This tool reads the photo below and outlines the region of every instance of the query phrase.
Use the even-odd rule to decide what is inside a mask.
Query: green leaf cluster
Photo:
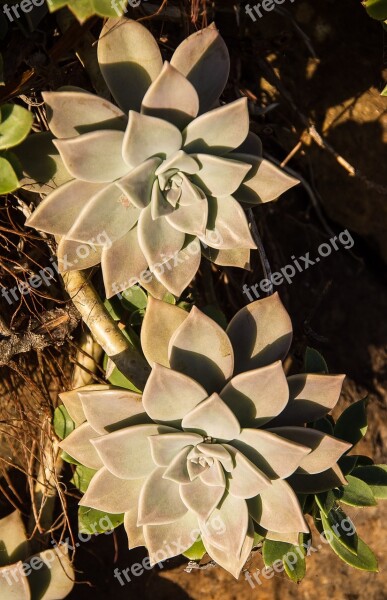
[[[31,128],[33,120],[32,114],[27,110],[15,104],[5,104],[0,107],[0,194],[6,194],[15,191],[19,186],[19,178],[21,175],[21,167],[17,157],[9,150],[22,142],[27,136]],[[2,61],[0,67],[0,71],[2,71]]]

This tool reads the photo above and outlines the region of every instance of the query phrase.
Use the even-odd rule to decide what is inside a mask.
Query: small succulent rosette
[[[149,271],[158,287],[179,296],[195,276],[200,264],[201,251],[218,265],[249,267],[250,249],[256,249],[242,205],[251,206],[273,200],[298,182],[261,157],[261,145],[258,137],[249,132],[249,117],[246,97],[221,106],[218,99],[228,80],[230,62],[227,47],[213,25],[188,37],[176,50],[170,62],[163,62],[157,42],[146,28],[134,21],[109,19],[102,30],[98,48],[98,57],[102,75],[119,108],[107,100],[75,87],[43,94],[55,148],[48,149],[49,161],[42,160],[42,134],[33,135],[24,148],[24,164],[31,164],[31,156],[40,157],[40,170],[34,179],[44,179],[45,163],[50,177],[56,164],[57,171],[51,184],[59,186],[47,196],[27,222],[29,226],[61,237],[58,249],[61,270],[84,269],[101,263],[107,298],[137,283],[149,284]],[[78,252],[80,242],[87,245],[89,251]]]
[[[278,296],[274,295],[241,309],[231,321],[226,331],[195,307],[188,313],[175,306],[150,298],[141,333],[143,350],[153,369],[141,396],[123,389],[96,386],[62,394],[62,399],[78,426],[61,444],[66,453],[82,464],[97,471],[81,501],[81,505],[112,513],[125,513],[125,525],[130,547],[147,546],[152,564],[186,551],[199,537],[213,560],[237,577],[251,552],[255,526],[267,531],[266,538],[297,544],[300,533],[309,531],[295,491],[307,487],[309,492],[345,485],[346,480],[336,463],[352,446],[307,425],[323,417],[337,404],[344,377],[340,375],[306,374],[286,377],[282,365],[292,339],[291,321]]]
[[[15,511],[0,520],[0,600],[62,600],[68,597],[74,585],[75,575],[66,544],[34,554],[30,551],[30,543],[19,511]]]

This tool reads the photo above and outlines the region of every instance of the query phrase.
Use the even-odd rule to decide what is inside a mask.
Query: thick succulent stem
[[[67,292],[81,315],[83,320],[90,330],[96,341],[119,369],[138,389],[142,390],[150,372],[150,368],[143,357],[132,347],[116,323],[109,314],[91,282],[84,271],[73,271],[63,274],[63,278]]]

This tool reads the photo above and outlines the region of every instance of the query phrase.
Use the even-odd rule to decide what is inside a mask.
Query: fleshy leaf
[[[180,421],[184,416],[198,404],[207,397],[207,393],[205,389],[195,381],[183,374],[163,366],[156,363],[146,384],[143,394],[143,405],[148,415],[155,421],[167,422],[173,424]]]
[[[244,141],[248,134],[249,128],[249,117],[246,98],[242,98],[206,113],[196,119],[189,124],[183,133],[184,147],[185,151],[191,154],[196,153],[223,155],[238,147]],[[236,156],[231,155],[227,158],[238,160]]]
[[[259,429],[251,429],[243,429],[238,438],[233,440],[231,445],[239,450],[260,469],[271,478],[275,478],[279,477],[284,478],[290,476],[298,467],[303,458],[310,453],[310,448],[304,445],[290,441],[271,432]]]
[[[264,489],[271,484],[271,480],[239,451],[226,443],[224,446],[233,458],[235,466],[229,475],[228,482],[228,489],[231,495],[244,499],[251,498],[259,494]]]
[[[189,412],[185,416],[182,421],[182,426],[185,431],[194,431],[202,435],[224,440],[232,440],[240,435],[240,425],[234,414],[215,392],[208,398],[200,403]]]
[[[141,331],[141,343],[144,354],[149,364],[158,363],[166,367],[170,366],[168,354],[169,343],[174,333],[185,320],[188,316],[187,312],[178,307],[149,296],[148,303]]]
[[[248,173],[243,183],[235,195],[238,201],[249,204],[258,204],[273,201],[286,191],[300,182],[296,179],[288,175],[283,171],[265,159],[260,158],[250,155],[232,153],[231,157],[252,165],[252,169]]]
[[[148,89],[142,101],[141,113],[161,118],[172,123],[182,130],[198,113],[199,109],[199,99],[195,89],[189,81],[176,69],[166,61],[161,72]]]
[[[258,427],[269,421],[278,415],[283,410],[287,403],[289,395],[289,391],[281,360],[269,366],[242,373],[231,379],[220,393],[220,396],[237,417],[242,427]]]
[[[162,433],[174,432],[174,430],[168,427],[150,424],[148,425],[137,425],[125,428],[98,438],[94,440],[95,447],[104,464],[112,474],[118,477],[126,479],[135,479],[147,476],[154,470],[155,466],[151,453],[148,437]]]
[[[138,224],[138,238],[141,249],[148,262],[151,271],[162,265],[179,252],[184,244],[185,238],[185,234],[175,229],[163,218],[153,220],[151,212],[151,207],[150,205],[141,212]]]
[[[91,442],[91,440],[98,438],[99,434],[86,422],[78,427],[65,439],[60,443],[60,447],[72,457],[80,463],[85,466],[96,470],[102,467],[102,462]]]
[[[297,531],[302,532],[310,532],[306,523],[300,506],[297,497],[288,483],[282,480],[274,480],[271,486],[266,487],[256,498],[248,500],[249,513],[260,526],[268,530],[280,532],[289,533]]]
[[[112,514],[120,514],[130,510],[138,504],[138,500],[141,489],[145,482],[145,478],[132,480],[121,479],[112,475],[106,467],[103,467],[95,474],[90,483],[86,492],[80,502],[80,506],[89,507],[101,511],[105,511]]]
[[[323,417],[335,407],[339,399],[345,375],[300,374],[288,377],[290,396],[288,404],[276,421],[276,425],[300,425],[318,420]]]
[[[47,194],[53,191],[53,189],[73,179],[65,166],[57,148],[53,145],[53,135],[49,132],[33,133],[27,137],[21,145],[14,149],[15,154],[23,166],[23,177],[20,183],[22,187],[30,191],[38,192]],[[40,160],[35,160],[38,155]]]
[[[124,235],[117,240],[109,247],[105,247],[102,251],[101,264],[104,277],[105,290],[107,298],[110,298],[116,294],[125,290],[136,282],[141,281],[143,277],[150,272],[147,271],[148,263],[140,247],[138,240],[138,229],[136,225]]]
[[[151,83],[156,79],[162,68],[162,58],[157,42],[150,32],[142,25],[134,21],[126,19],[109,19],[105,24],[101,32],[98,45],[98,60],[102,74],[113,96],[118,104],[125,113],[132,109],[139,112],[142,100]]]
[[[141,395],[122,389],[117,389],[101,390],[97,395],[94,391],[90,392],[80,389],[79,394],[88,423],[100,434],[103,435],[110,431],[127,426],[141,423],[144,424],[148,419],[141,401]]]
[[[209,394],[222,388],[226,380],[232,375],[234,358],[230,342],[225,332],[211,319],[205,315],[194,306],[188,317],[175,332],[170,340],[169,347],[169,360],[172,368],[191,377],[205,388]]]
[[[188,511],[185,515],[176,521],[170,524],[153,526],[151,525],[144,526],[143,531],[151,563],[153,565],[159,562],[180,554],[189,548],[196,539],[200,533],[197,523],[197,517],[192,512]],[[176,540],[180,540],[176,548]]]
[[[66,168],[74,178],[97,183],[108,183],[125,175],[128,171],[128,167],[125,163],[122,157],[122,146],[124,135],[122,131],[106,130],[99,130],[93,132],[84,134],[74,138],[59,140],[54,140],[54,144],[58,149]]]
[[[210,26],[191,35],[180,44],[176,50],[171,60],[171,65],[180,71],[194,86],[199,96],[200,102],[200,113],[206,112],[215,104],[223,90],[227,82],[230,68],[230,61],[227,46],[213,24]]]
[[[181,133],[175,125],[159,118],[130,111],[128,125],[125,133],[122,150],[124,159],[127,164],[132,167],[136,167],[149,158],[159,154],[164,159],[174,155],[177,151],[181,149],[182,139]]]
[[[334,466],[340,457],[351,448],[351,444],[346,443],[340,440],[313,429],[302,427],[294,427],[289,426],[272,428],[268,430],[286,439],[305,445],[313,450],[301,460],[298,472],[311,474],[320,473]]]
[[[60,235],[66,235],[69,231],[85,206],[95,195],[105,187],[105,184],[93,183],[77,180],[72,180],[51,192],[39,205],[28,219],[26,225],[51,234]],[[100,222],[98,233],[101,233],[101,224]]]
[[[208,154],[192,154],[199,164],[200,168],[197,174],[193,176],[194,183],[208,195],[222,199],[219,201],[227,202],[229,197],[238,189],[241,183],[250,169],[250,165],[236,160],[232,160]]]
[[[172,523],[184,516],[187,512],[187,508],[180,496],[178,484],[170,480],[162,477],[166,468],[160,467],[154,470],[149,476],[142,487],[139,502],[138,525],[162,525],[168,523]]]
[[[284,360],[290,347],[292,336],[292,326],[290,318],[277,293],[266,298],[258,300],[241,309],[230,322],[227,331],[233,346],[235,355],[235,369],[234,374],[265,366],[278,360]]]
[[[68,138],[92,131],[104,129],[117,130],[125,131],[127,121],[127,117],[119,108],[105,99],[91,93],[80,91],[67,91],[49,92],[44,92],[42,95],[46,104],[48,124],[55,137],[60,138]]]

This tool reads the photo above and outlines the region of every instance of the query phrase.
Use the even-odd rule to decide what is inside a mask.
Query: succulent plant
[[[227,47],[214,26],[193,34],[177,48],[170,62],[163,62],[157,43],[149,31],[137,22],[110,18],[102,30],[97,53],[102,74],[120,109],[105,99],[74,88],[43,94],[47,106],[49,125],[59,157],[51,150],[48,166],[61,162],[58,188],[51,192],[30,218],[27,225],[62,237],[57,252],[63,270],[82,269],[101,263],[107,298],[139,282],[145,285],[153,279],[178,297],[197,273],[200,262],[202,244],[204,254],[219,265],[248,266],[250,252],[255,246],[242,205],[251,206],[273,200],[298,182],[261,157],[260,140],[250,132],[247,99],[241,98],[229,104],[219,106],[219,98],[228,79],[229,59]],[[75,253],[80,243],[89,244],[90,252],[82,258]],[[38,146],[34,154],[30,142],[24,151],[43,162]],[[101,232],[109,237],[109,245],[100,242]]]
[[[66,544],[31,556],[27,535],[19,512],[15,511],[4,518],[0,519],[0,596],[2,600],[61,600],[66,598],[73,588],[74,582],[74,571],[68,556],[68,552]]]
[[[82,388],[62,395],[62,400],[78,426],[60,445],[67,453],[82,464],[97,471],[80,505],[114,513],[125,513],[125,524],[130,548],[146,545],[153,563],[186,551],[200,535],[208,554],[237,578],[253,546],[254,522],[266,531],[266,538],[297,544],[299,533],[309,531],[294,489],[320,492],[347,483],[336,462],[352,445],[315,429],[310,424],[326,415],[338,401],[343,379],[342,375],[301,374],[286,378],[282,364],[292,340],[291,321],[278,296],[274,295],[241,309],[231,321],[226,331],[195,307],[188,313],[175,306],[150,297],[141,333],[143,352],[153,368],[142,395],[107,386]],[[222,531],[210,527],[213,518],[224,524]]]
[[[31,128],[33,117],[29,111],[17,105],[11,104],[5,104],[0,107],[0,194],[5,194],[16,190],[19,186],[18,175],[21,170],[21,168],[16,157],[10,150],[22,142],[28,134]]]

